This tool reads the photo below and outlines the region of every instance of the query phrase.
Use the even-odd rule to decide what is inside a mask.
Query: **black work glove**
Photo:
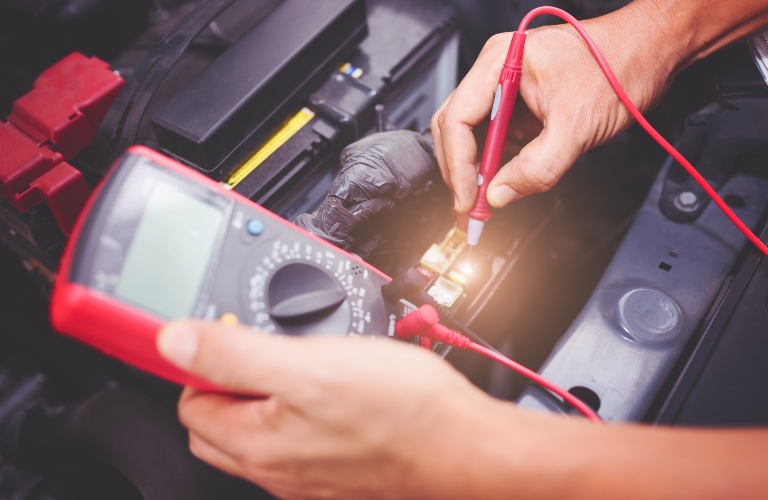
[[[349,248],[352,241],[351,233],[362,222],[383,211],[391,209],[397,202],[422,185],[437,166],[431,139],[412,131],[403,130],[373,134],[347,146],[341,153],[341,170],[335,179],[326,198],[318,209],[312,214],[301,214],[295,219],[295,224],[316,235],[342,248]]]

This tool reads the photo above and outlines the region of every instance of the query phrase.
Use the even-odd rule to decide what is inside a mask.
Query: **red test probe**
[[[768,255],[768,247],[737,216],[711,186],[681,154],[653,128],[631,101],[620,85],[605,59],[581,24],[572,16],[561,9],[546,6],[533,9],[522,20],[518,29],[513,35],[506,61],[502,70],[493,105],[487,140],[483,153],[478,181],[478,195],[474,207],[469,214],[470,218],[467,235],[467,243],[472,246],[477,245],[485,222],[491,217],[486,197],[487,185],[499,170],[502,151],[520,80],[526,29],[531,20],[539,15],[546,14],[557,16],[569,23],[581,36],[613,89],[622,103],[637,122],[651,137],[687,171],[731,221],[763,254]]]
[[[446,327],[439,323],[440,317],[436,309],[430,305],[424,305],[395,323],[395,332],[398,337],[405,339],[415,336],[429,339],[463,349],[474,351],[504,365],[554,393],[576,409],[592,422],[603,422],[589,406],[572,394],[543,377],[534,371],[512,360],[497,352],[471,341],[468,337]]]
[[[521,79],[523,54],[526,35],[523,31],[514,32],[496,90],[490,117],[490,122],[478,176],[478,192],[474,207],[469,213],[469,217],[467,233],[467,243],[472,246],[477,245],[485,223],[491,216],[486,197],[488,185],[500,168],[501,157],[506,139],[509,124]]]

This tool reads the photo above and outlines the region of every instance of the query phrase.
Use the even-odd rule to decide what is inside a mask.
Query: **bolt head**
[[[684,191],[677,195],[674,201],[675,207],[683,211],[688,212],[692,212],[696,210],[699,206],[699,202],[698,198],[696,194],[690,191]]]

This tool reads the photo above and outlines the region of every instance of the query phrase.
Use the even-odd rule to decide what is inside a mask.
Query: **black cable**
[[[104,119],[96,135],[92,149],[93,158],[98,161],[92,167],[99,173],[103,173],[115,157],[134,142],[147,106],[157,90],[174,67],[183,56],[194,39],[215,19],[232,4],[234,0],[208,0],[203,2],[180,22],[176,26],[165,38],[150,51],[129,79]]]

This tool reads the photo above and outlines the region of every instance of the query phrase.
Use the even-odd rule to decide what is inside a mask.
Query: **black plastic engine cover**
[[[365,0],[286,0],[155,113],[152,120],[160,147],[165,151],[219,180],[235,166],[293,110],[343,61],[367,34]]]

